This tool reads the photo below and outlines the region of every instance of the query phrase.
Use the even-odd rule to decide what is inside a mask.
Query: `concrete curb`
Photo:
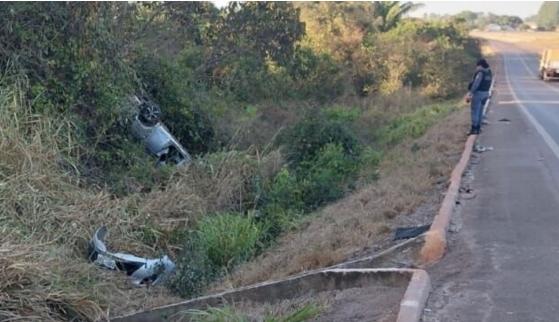
[[[431,290],[431,283],[430,278],[426,271],[422,270],[415,270],[402,300],[400,304],[400,308],[397,320],[397,322],[416,322],[420,321],[423,314],[423,309],[425,306]]]
[[[419,322],[431,288],[431,283],[428,275],[424,270],[387,268],[385,269],[331,269],[299,275],[278,281],[267,282],[215,294],[156,308],[142,312],[114,318],[110,321],[121,322],[149,322],[172,321],[179,320],[182,312],[193,309],[203,309],[209,306],[217,306],[226,303],[233,303],[248,300],[256,302],[270,302],[299,296],[310,290],[318,291],[337,290],[356,287],[363,287],[372,282],[381,282],[390,285],[400,285],[404,283],[408,285],[401,301],[397,322]]]
[[[463,173],[468,164],[477,136],[478,135],[470,135],[467,140],[460,160],[453,170],[451,175],[449,187],[440,208],[438,213],[435,217],[430,229],[426,234],[425,238],[425,242],[420,252],[420,263],[423,265],[429,265],[438,261],[443,257],[447,244],[446,234],[458,195]]]
[[[458,196],[463,174],[469,162],[477,137],[477,135],[470,135],[467,140],[460,160],[451,173],[450,182],[449,186],[438,213],[435,217],[429,231],[426,233],[425,242],[420,252],[419,261],[423,266],[433,264],[440,260],[444,255],[447,245],[447,240],[446,235]],[[495,82],[493,81],[489,90],[490,95],[483,107],[483,116],[485,117],[492,99],[494,86]]]

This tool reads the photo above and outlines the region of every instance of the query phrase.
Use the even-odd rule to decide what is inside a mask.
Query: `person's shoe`
[[[480,134],[480,129],[478,128],[472,127],[472,128],[468,134],[468,136],[471,135],[476,135]]]

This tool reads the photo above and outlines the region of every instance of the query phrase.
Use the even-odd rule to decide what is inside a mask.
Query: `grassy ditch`
[[[106,225],[110,228],[109,244],[111,248],[146,256],[156,256],[164,252],[177,259],[178,269],[176,276],[170,283],[170,289],[183,296],[199,295],[210,283],[236,270],[238,266],[277,245],[277,238],[300,226],[309,214],[355,189],[355,182],[363,179],[363,173],[377,172],[384,155],[405,139],[419,136],[432,124],[454,109],[455,102],[441,103],[397,116],[369,137],[370,130],[358,126],[374,107],[356,109],[340,107],[326,108],[325,112],[308,114],[281,133],[267,151],[254,150],[217,152],[199,158],[187,169],[171,169],[170,178],[158,188],[144,193],[140,192],[117,198],[104,190],[87,187],[75,174],[74,163],[80,150],[72,136],[72,122],[64,119],[35,114],[21,94],[25,81],[11,79],[8,85],[0,86],[0,149],[0,228],[4,233],[1,238],[2,252],[9,254],[0,260],[0,271],[10,277],[0,290],[5,301],[0,311],[1,317],[20,318],[30,311],[44,319],[66,320],[77,317],[94,320],[105,317],[107,306],[121,312],[177,300],[165,289],[144,290],[131,288],[122,274],[99,270],[88,263],[83,254],[87,240],[98,226]],[[436,113],[425,112],[434,109]]]
[[[192,237],[187,242],[186,252],[180,255],[177,278],[172,282],[172,287],[183,296],[192,296],[200,293],[209,282],[231,271],[236,265],[253,257],[275,243],[275,239],[286,231],[297,228],[305,217],[320,207],[341,198],[354,189],[358,180],[370,182],[375,179],[370,173],[378,173],[378,167],[383,155],[403,141],[420,137],[435,123],[456,109],[457,103],[453,101],[426,106],[397,117],[375,132],[373,142],[379,142],[373,146],[359,141],[354,125],[361,114],[347,111],[353,117],[339,118],[337,113],[327,113],[305,117],[280,136],[279,140],[286,163],[276,174],[252,185],[253,191],[245,192],[255,198],[254,203],[246,203],[244,211],[211,215],[200,221],[191,233]]]

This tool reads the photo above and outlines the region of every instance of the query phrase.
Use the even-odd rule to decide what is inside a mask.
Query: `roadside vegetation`
[[[395,2],[355,3],[299,3],[255,2],[233,3],[220,10],[210,3],[46,3],[3,3],[0,32],[0,268],[0,319],[99,320],[113,314],[142,308],[140,297],[153,305],[203,293],[210,284],[230,276],[238,267],[275,246],[281,237],[306,225],[314,212],[356,190],[375,185],[390,154],[404,142],[421,137],[432,125],[454,111],[479,50],[476,42],[468,37],[463,25],[449,22],[406,19],[405,14],[415,5]],[[101,270],[88,263],[84,254],[91,234],[98,226],[108,225],[110,248],[150,257],[169,254],[178,264],[176,273],[165,288],[138,290],[127,285],[123,274]],[[162,107],[164,122],[195,158],[189,167],[154,167],[155,162],[129,134],[130,119],[136,112],[128,99],[132,94],[147,97]]]
[[[294,308],[290,310],[282,310],[288,312],[263,312],[266,314],[253,314],[250,316],[239,312],[239,309],[234,307],[226,306],[222,308],[210,308],[206,310],[192,310],[185,312],[185,316],[195,322],[248,322],[252,321],[275,322],[301,322],[308,321],[316,317],[320,312],[320,308],[311,304],[307,304],[298,308]]]

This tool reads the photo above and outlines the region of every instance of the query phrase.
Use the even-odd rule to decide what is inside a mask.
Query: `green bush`
[[[283,168],[274,178],[270,187],[266,194],[266,198],[267,202],[285,209],[304,209],[304,192],[301,188],[298,179],[293,172],[290,172],[288,168]]]
[[[261,233],[260,227],[256,224],[251,216],[244,216],[237,214],[227,213],[211,215],[201,220],[198,224],[196,236],[197,240],[206,252],[209,259],[213,266],[227,269],[238,263],[250,258],[255,252]]]
[[[309,212],[331,201],[338,199],[350,188],[349,183],[358,172],[361,160],[352,155],[346,154],[341,144],[329,143],[320,149],[312,159],[302,161],[294,170],[283,168],[265,188],[264,196],[261,201],[259,219],[262,224],[262,240],[264,244],[269,244],[273,239],[286,230],[290,229],[301,215]]]
[[[303,210],[296,208],[286,207],[276,203],[271,203],[266,205],[263,209],[259,210],[260,213],[259,222],[262,228],[261,243],[261,247],[265,248],[272,244],[278,236],[280,236],[283,232],[288,231],[297,227],[297,219],[303,215]]]
[[[215,266],[209,258],[206,249],[203,244],[198,241],[194,233],[190,233],[183,245],[183,249],[177,258],[176,269],[176,273],[173,278],[169,280],[168,285],[170,289],[180,296],[189,298],[199,295],[203,290],[208,285],[220,275],[220,268]]]
[[[297,93],[300,98],[306,98],[315,99],[321,102],[329,101],[338,97],[346,91],[346,75],[342,74],[343,69],[331,56],[325,53],[319,54],[314,53],[311,48],[304,47],[300,47],[296,49],[294,56],[287,66],[287,69],[293,81],[293,91]]]
[[[359,169],[359,160],[355,159],[353,155],[349,155],[345,153],[343,146],[339,144],[329,143],[322,148],[314,159],[302,162],[298,173],[302,178],[300,182],[303,188],[303,201],[305,205],[305,210],[310,211],[315,209],[326,203],[342,197],[349,187],[348,184]]]
[[[206,216],[198,223],[196,229],[188,234],[181,253],[178,257],[177,266],[177,272],[174,277],[169,283],[171,289],[181,296],[189,297],[197,295],[211,282],[235,265],[250,258],[257,250],[262,231],[259,225],[255,223],[252,216],[245,216],[235,213],[223,213]]]
[[[282,144],[284,153],[292,168],[297,168],[304,160],[311,160],[316,157],[323,147],[331,143],[338,144],[342,147],[345,155],[353,158],[357,158],[360,152],[360,146],[356,136],[350,127],[345,123],[327,118],[320,113],[315,113],[307,116],[301,121],[294,125],[281,135],[278,140]]]
[[[324,110],[324,113],[327,118],[333,121],[337,121],[347,123],[353,122],[357,120],[361,116],[362,112],[359,108],[353,107],[348,107],[335,105]]]
[[[371,147],[366,147],[363,151],[360,160],[361,166],[359,172],[360,183],[369,183],[377,180],[379,176],[378,167],[383,157],[382,151],[375,149]]]

